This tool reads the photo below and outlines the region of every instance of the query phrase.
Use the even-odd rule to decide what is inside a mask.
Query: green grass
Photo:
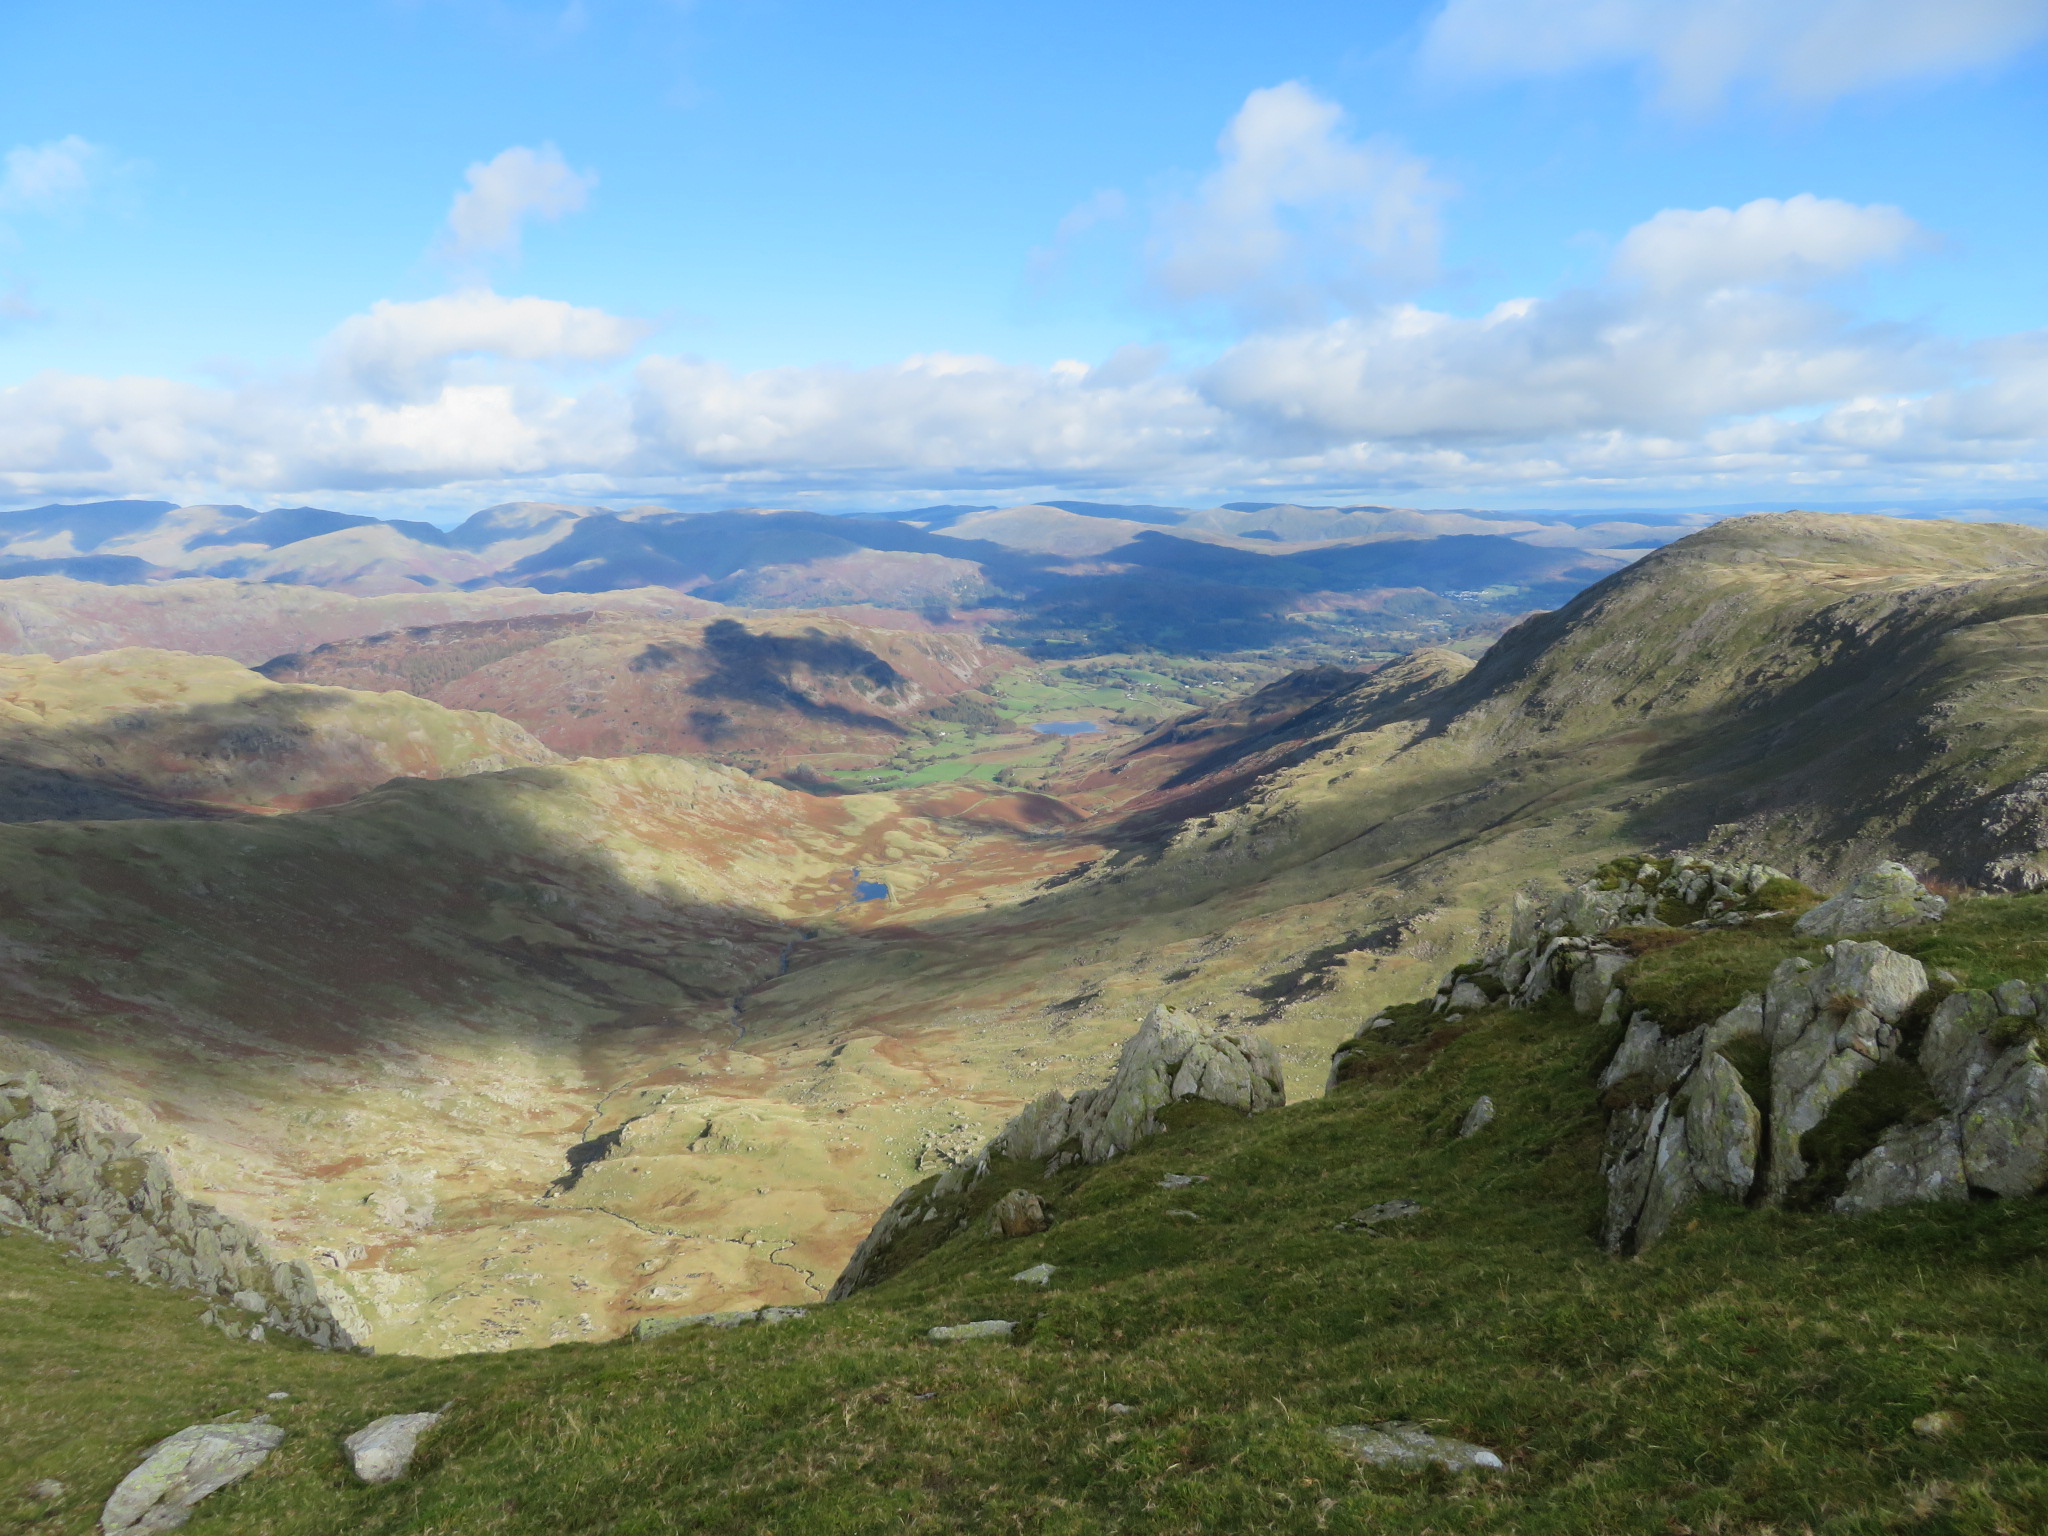
[[[1967,898],[1951,902],[1947,915],[1939,923],[1894,931],[1881,936],[1889,946],[1917,957],[1931,971],[1943,968],[1955,974],[1964,987],[1987,988],[2015,975],[2036,981],[2048,972],[2048,894],[2019,896]]]
[[[1706,1205],[1646,1257],[1618,1262],[1597,1251],[1599,1113],[1591,1084],[1613,1034],[1556,1008],[1481,1011],[1447,1031],[1404,1009],[1370,1074],[1331,1097],[1249,1119],[1196,1114],[1119,1161],[1050,1178],[1004,1169],[1045,1196],[1057,1222],[1047,1234],[1003,1243],[974,1225],[854,1300],[775,1328],[440,1360],[327,1356],[293,1345],[232,1344],[196,1324],[197,1304],[92,1274],[31,1238],[1,1238],[0,1525],[80,1533],[144,1445],[190,1421],[271,1407],[292,1435],[264,1470],[205,1504],[189,1529],[207,1533],[541,1533],[1192,1532],[1511,1533],[2016,1532],[2048,1529],[2048,1333],[2038,1299],[2048,1285],[2048,1202],[1986,1202],[1903,1210],[1860,1219]],[[1323,1441],[1323,1426],[1409,1417],[1500,1449],[1507,1471],[1468,1480],[1362,1469]],[[455,1402],[406,1481],[376,1490],[354,1485],[336,1442],[371,1417]],[[1017,1342],[933,1346],[924,1329],[989,1316],[1022,1323]],[[1380,1238],[1336,1229],[1356,1209],[1402,1196],[1427,1208]],[[1454,1129],[1480,1092],[1500,1107],[1493,1126],[1463,1142]],[[19,1491],[44,1476],[75,1490],[45,1517]],[[1961,1416],[1952,1438],[1920,1440],[1911,1419],[1938,1408]],[[1050,1291],[1015,1286],[1009,1275],[1040,1260],[1059,1266]],[[1161,1190],[1165,1171],[1208,1174],[1209,1183]]]
[[[1802,940],[1792,932],[1793,918],[1785,915],[1734,928],[1697,931],[1645,929],[1623,931],[1623,939],[1640,953],[1621,976],[1633,1007],[1649,1011],[1671,1033],[1680,1033],[1718,1018],[1741,1001],[1744,994],[1764,991],[1774,968],[1783,959],[1796,954],[1817,962],[1825,957],[1821,945]]]

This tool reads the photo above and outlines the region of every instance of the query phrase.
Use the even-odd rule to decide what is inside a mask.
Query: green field
[[[952,1532],[1617,1533],[2027,1533],[2048,1527],[2048,1201],[1983,1201],[1849,1218],[1705,1204],[1647,1256],[1619,1261],[1598,1251],[1600,1113],[1592,1083],[1615,1035],[1555,1005],[1483,1011],[1421,1043],[1389,1044],[1370,1075],[1333,1096],[1255,1118],[1189,1105],[1178,1128],[1099,1168],[1029,1178],[1056,1217],[1049,1233],[1005,1243],[972,1226],[880,1286],[799,1322],[627,1343],[435,1360],[325,1355],[295,1345],[231,1343],[197,1323],[198,1303],[93,1274],[30,1237],[1,1238],[0,1518],[21,1531],[84,1532],[113,1484],[152,1440],[202,1418],[270,1409],[291,1436],[263,1470],[201,1506],[194,1533]],[[1411,1419],[1498,1450],[1507,1469],[1460,1478],[1364,1469],[1325,1441],[1325,1426]],[[1917,940],[1931,961],[2008,974],[2041,953],[2048,899],[1971,901]],[[455,1404],[406,1481],[376,1490],[354,1485],[336,1442],[371,1416]],[[932,1345],[929,1326],[996,1316],[1021,1324],[1015,1341]],[[1360,1207],[1401,1197],[1425,1207],[1378,1238],[1337,1225]],[[1493,1096],[1500,1116],[1470,1141],[1454,1128],[1477,1094]],[[1049,1291],[1007,1278],[1041,1260],[1059,1267]],[[1955,1416],[1951,1433],[1925,1438],[1912,1421],[1939,1409]],[[39,1477],[72,1490],[48,1508],[23,1493]],[[1167,1171],[1208,1176],[1192,1188],[1161,1189]]]

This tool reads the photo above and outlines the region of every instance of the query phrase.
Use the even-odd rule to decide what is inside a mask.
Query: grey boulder
[[[357,1476],[367,1484],[379,1484],[394,1481],[408,1470],[421,1436],[439,1422],[442,1411],[383,1416],[344,1439],[343,1445]]]
[[[1968,1183],[2010,1198],[2034,1195],[2048,1183],[2048,1071],[2031,1040],[2009,1047],[1988,1070],[1980,1096],[1961,1119],[1963,1157]]]
[[[1809,937],[1830,939],[1937,921],[1946,912],[1947,900],[1926,890],[1906,866],[1889,861],[1855,878],[1843,892],[1809,910],[1795,922],[1795,931]]]
[[[261,1418],[249,1423],[193,1425],[181,1430],[151,1447],[140,1464],[121,1481],[103,1508],[100,1525],[104,1536],[141,1536],[184,1526],[195,1504],[258,1467],[285,1438],[285,1430]]]
[[[1850,1167],[1845,1192],[1834,1201],[1833,1209],[1844,1214],[1862,1214],[1906,1203],[1960,1201],[1968,1199],[1961,1140],[1955,1121],[1944,1118],[1923,1125],[1894,1127],[1877,1146]]]
[[[1493,1121],[1496,1113],[1494,1103],[1490,1096],[1481,1096],[1471,1105],[1463,1119],[1457,1134],[1460,1139],[1468,1138],[1478,1133]]]
[[[990,1211],[989,1228],[991,1235],[1001,1238],[1014,1238],[1032,1235],[1047,1230],[1051,1224],[1040,1197],[1030,1190],[1013,1189],[996,1202]]]

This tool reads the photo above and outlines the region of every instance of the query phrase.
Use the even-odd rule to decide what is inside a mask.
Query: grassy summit
[[[0,1398],[0,1513],[29,1530],[80,1530],[144,1445],[184,1424],[227,1412],[271,1410],[292,1435],[264,1470],[200,1507],[194,1532],[1315,1532],[2019,1532],[2048,1528],[2048,1333],[2038,1301],[2048,1280],[2048,1201],[1983,1201],[1846,1218],[1705,1204],[1647,1256],[1619,1262],[1598,1253],[1600,1107],[1592,1081],[1615,1043],[1611,1030],[1559,1007],[1483,1010],[1421,1039],[1390,1039],[1377,1069],[1332,1096],[1249,1119],[1198,1111],[1115,1163],[1029,1179],[1057,1219],[1044,1235],[999,1242],[975,1223],[874,1289],[795,1323],[441,1360],[325,1356],[293,1346],[230,1344],[195,1323],[196,1305],[83,1272],[31,1239],[0,1239],[0,1371],[33,1389]],[[1363,1469],[1334,1450],[1324,1427],[1405,1418],[1499,1450],[1507,1469],[1465,1478]],[[1969,953],[1984,976],[2028,971],[2048,928],[2048,897],[1962,902],[1948,923],[1916,932],[1932,964]],[[337,1439],[376,1415],[438,1406],[456,1404],[405,1482],[367,1490],[347,1475]],[[940,1346],[923,1338],[933,1324],[1016,1319],[1016,1340]],[[1424,1210],[1371,1232],[1339,1229],[1360,1208],[1401,1198]],[[74,1491],[47,1513],[20,1499],[27,1482],[50,1476]],[[1455,1129],[1482,1092],[1499,1118],[1467,1141]],[[1645,970],[1724,939],[1709,933],[1643,958]],[[1008,1278],[1040,1261],[1058,1267],[1046,1291]],[[1939,1410],[1957,1427],[1928,1439],[1912,1423]],[[1163,1189],[1169,1171],[1208,1181]]]

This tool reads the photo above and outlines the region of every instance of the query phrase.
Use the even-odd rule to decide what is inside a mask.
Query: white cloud
[[[1630,62],[1648,67],[1666,104],[1691,112],[1712,106],[1738,83],[1753,83],[1790,100],[1820,103],[1855,91],[1998,63],[2048,35],[2048,0],[1449,0],[1430,25],[1423,47],[1425,63],[1444,73],[1495,78],[1551,75]]]
[[[612,360],[630,351],[651,329],[645,322],[533,296],[505,297],[486,289],[473,289],[417,302],[378,301],[367,313],[348,318],[329,336],[327,358],[367,392],[384,395],[412,393],[440,384],[452,359],[481,356],[524,362]]]
[[[0,160],[0,210],[50,211],[81,203],[91,190],[105,157],[101,149],[75,134],[42,144],[13,147]]]
[[[1859,319],[1806,281],[1896,254],[1921,236],[1898,211],[1795,198],[1725,210],[1666,210],[1622,236],[1609,274],[1582,288],[1510,301],[1476,317],[1390,302],[1325,322],[1294,321],[1252,333],[1207,368],[1174,371],[1156,349],[1125,348],[1094,368],[1070,360],[1043,367],[954,354],[924,354],[889,366],[738,369],[707,359],[649,356],[615,379],[570,387],[559,374],[621,360],[645,333],[638,322],[552,300],[470,291],[416,303],[383,303],[338,325],[314,368],[228,390],[157,379],[49,375],[0,394],[0,494],[27,499],[141,493],[202,498],[470,487],[478,495],[721,492],[754,501],[807,491],[1001,494],[1006,487],[1128,491],[1145,499],[1264,487],[1393,498],[1410,489],[1482,500],[1497,492],[1720,491],[1722,500],[1770,486],[2004,491],[2048,484],[2048,332],[1966,346]]]
[[[1479,318],[1463,318],[1402,304],[1316,326],[1256,334],[1232,349],[1204,376],[1210,397],[1288,440],[1320,442],[1348,438],[1496,441],[1604,429],[1691,433],[1725,417],[1827,405],[1853,395],[1918,387],[1939,372],[1932,344],[1898,328],[1859,325],[1835,308],[1772,284],[1846,271],[1896,253],[1921,235],[1918,226],[1895,208],[1858,206],[1801,195],[1782,202],[1765,198],[1736,209],[1665,210],[1625,234],[1608,282],[1549,298],[1511,300]]]
[[[469,187],[454,198],[438,248],[447,258],[461,262],[517,253],[524,222],[531,217],[556,219],[582,208],[597,180],[595,173],[572,171],[554,145],[545,143],[537,151],[520,145],[508,148],[488,162],[472,163],[465,172]]]
[[[880,369],[778,368],[739,374],[720,364],[683,358],[652,358],[641,366],[638,380],[639,468],[646,473],[672,473],[679,464],[702,470],[895,479],[906,472],[995,482],[1042,479],[1046,474],[1118,477],[1164,470],[1212,450],[1225,422],[1183,379],[1121,376],[1103,381],[1084,366],[1063,362],[1048,368],[1002,364],[988,358],[934,353]]]
[[[1801,194],[1785,200],[1761,197],[1738,208],[1668,209],[1628,232],[1618,250],[1614,267],[1619,273],[1665,291],[1772,282],[1795,282],[1847,273],[1877,261],[1895,258],[1929,239],[1922,227],[1895,206],[1861,205]]]
[[[1358,142],[1346,135],[1343,110],[1295,81],[1252,92],[1219,140],[1221,162],[1192,195],[1159,209],[1150,250],[1152,277],[1163,293],[1179,301],[1221,299],[1255,310],[1303,310],[1330,296],[1357,301],[1385,286],[1421,282],[1434,273],[1439,241],[1438,209],[1447,189],[1431,178],[1426,162],[1382,140]]]

